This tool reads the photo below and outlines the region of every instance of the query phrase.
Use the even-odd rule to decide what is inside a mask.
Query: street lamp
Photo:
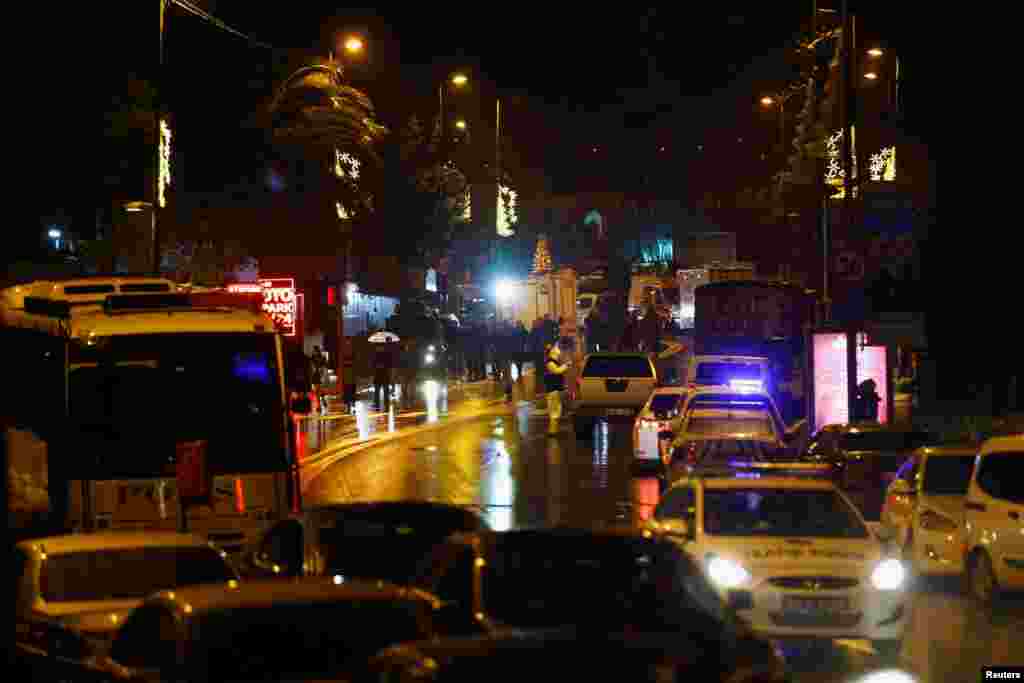
[[[878,78],[878,74],[874,72],[868,72],[864,74],[864,78],[870,80],[875,80]]]
[[[468,82],[468,77],[464,74],[460,73],[452,74],[451,82],[455,85],[460,87],[464,85]]]
[[[459,120],[455,122],[455,127],[459,129],[460,130],[466,130],[466,123],[465,119],[459,119]]]
[[[881,56],[885,53],[879,48],[872,48],[867,50],[867,54],[872,57],[876,58]]]
[[[344,48],[347,53],[352,54],[361,53],[364,48],[364,42],[359,36],[349,36],[344,43]]]
[[[767,107],[771,107],[775,102],[774,98],[768,96],[764,96],[766,97],[762,97],[760,101],[763,106]]]

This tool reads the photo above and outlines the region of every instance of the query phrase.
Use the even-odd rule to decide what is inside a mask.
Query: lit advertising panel
[[[843,333],[819,333],[813,335],[814,403],[814,432],[829,424],[846,424],[849,419],[849,413],[847,363],[847,335]]]
[[[857,384],[870,379],[876,383],[876,391],[881,399],[878,406],[878,422],[883,423],[889,422],[887,413],[889,388],[888,381],[886,346],[864,346],[858,345],[857,356]]]
[[[228,291],[234,293],[262,293],[264,299],[262,309],[273,321],[275,325],[282,335],[291,337],[296,335],[297,306],[297,300],[294,282],[294,278],[275,278],[261,280],[257,283],[236,283],[228,285]]]

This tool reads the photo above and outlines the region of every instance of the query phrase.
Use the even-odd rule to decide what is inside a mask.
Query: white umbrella
[[[400,338],[394,333],[387,331],[379,331],[368,337],[368,342],[373,343],[392,343],[399,342]]]

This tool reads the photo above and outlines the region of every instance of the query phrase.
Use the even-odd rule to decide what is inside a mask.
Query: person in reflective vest
[[[558,344],[552,344],[545,367],[544,379],[549,419],[548,436],[555,436],[558,432],[558,427],[562,412],[562,392],[565,387],[564,375],[569,368],[569,364],[561,362],[561,351]]]

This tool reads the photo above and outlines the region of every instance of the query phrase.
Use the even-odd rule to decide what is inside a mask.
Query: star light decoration
[[[340,178],[349,178],[354,181],[359,180],[361,162],[349,153],[336,150],[336,154],[334,171],[336,176]]]
[[[512,189],[506,186],[499,184],[498,189],[497,234],[504,237],[509,237],[515,234],[513,227],[517,221],[517,193]]]
[[[339,220],[349,220],[351,217],[347,210],[345,208],[340,201],[336,201],[336,209]]]
[[[895,146],[882,148],[878,153],[872,155],[870,159],[870,177],[872,181],[886,181],[891,182],[895,180]]]
[[[165,120],[160,120],[158,187],[158,203],[161,208],[166,207],[166,188],[171,184],[171,140],[172,134],[169,126]]]

